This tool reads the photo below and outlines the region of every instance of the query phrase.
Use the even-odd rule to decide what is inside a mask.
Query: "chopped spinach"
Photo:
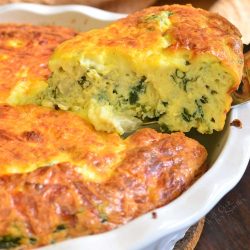
[[[142,76],[138,83],[136,83],[138,84],[132,87],[130,92],[129,95],[129,102],[131,105],[136,104],[136,103],[139,99],[139,94],[144,93],[145,93],[146,89],[146,87],[144,83],[146,81],[146,77],[144,76]]]
[[[55,232],[59,232],[65,230],[66,230],[67,227],[65,227],[67,226],[63,224],[59,224],[54,231]]]
[[[129,103],[133,105],[134,104],[139,100],[139,98],[138,93],[133,90],[133,91],[130,92],[129,97]]]
[[[196,106],[197,106],[197,110],[194,112],[193,117],[198,118],[203,118],[204,116],[203,107],[202,109],[202,104],[197,100],[195,100]]]
[[[190,122],[192,119],[192,114],[190,114],[188,110],[185,108],[183,108],[183,112],[181,113],[183,120],[187,121],[185,122]]]
[[[104,223],[108,221],[108,216],[103,212],[102,211],[99,215],[100,217],[101,223]]]
[[[79,85],[84,89],[88,88],[90,85],[90,83],[87,79],[85,75],[84,75],[77,81],[78,85]]]
[[[165,22],[164,23],[167,21],[165,19],[173,15],[173,12],[169,11],[161,11],[161,12],[156,14],[152,14],[146,17],[145,20],[146,22],[155,21]]]
[[[203,95],[200,99],[200,103],[201,102],[204,104],[208,103],[208,98],[207,97]]]
[[[176,69],[175,73],[177,78],[182,79],[185,77],[186,77],[186,72],[184,72],[178,69]]]
[[[214,94],[218,94],[218,92],[214,90],[211,90],[211,94],[214,95]]]
[[[56,99],[59,93],[59,90],[56,86],[53,90],[52,88],[51,94],[54,99]]]
[[[100,102],[108,102],[108,100],[107,93],[104,91],[102,91],[98,93],[97,96],[97,100]]]
[[[36,238],[32,237],[30,237],[29,240],[32,245],[36,244],[37,240]]]
[[[189,122],[190,122],[194,119],[199,120],[204,118],[204,114],[203,107],[202,105],[206,104],[208,101],[206,97],[207,96],[203,96],[199,99],[196,99],[195,102],[196,108],[194,112],[192,114],[188,109],[184,108],[183,109],[183,113],[182,111],[181,115],[184,121]]]
[[[83,86],[86,81],[86,76],[82,76],[77,82],[80,86]]]
[[[0,249],[8,249],[20,246],[21,244],[21,237],[17,237],[6,235],[5,236],[1,236],[0,239]]]
[[[187,85],[189,82],[193,82],[197,81],[198,77],[199,78],[198,76],[193,78],[188,78],[186,72],[184,72],[178,69],[176,69],[174,73],[170,75],[170,76],[176,84],[186,92],[187,92]]]
[[[185,66],[186,64],[187,66],[191,64],[187,59],[185,62]]]
[[[168,17],[172,16],[173,14],[174,16],[174,13],[170,11],[166,11],[168,12]]]
[[[168,104],[168,102],[167,101],[161,101],[161,102],[165,108]]]
[[[165,124],[160,124],[160,131],[163,132],[167,133],[171,133],[171,131],[167,125]]]

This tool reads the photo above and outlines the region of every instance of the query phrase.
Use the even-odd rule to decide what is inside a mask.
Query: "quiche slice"
[[[206,149],[196,141],[187,137],[183,133],[163,134],[150,129],[142,129],[126,139],[121,139],[119,135],[99,132],[77,115],[67,112],[36,106],[0,106],[0,248],[6,249],[10,248],[25,249],[34,248],[74,237],[99,233],[113,229],[145,213],[170,202],[187,189],[204,169],[204,165],[207,155]]]
[[[52,72],[47,90],[37,98],[37,103],[48,106],[76,112],[92,123],[97,130],[122,133],[136,128],[142,121],[154,119],[167,131],[188,131],[192,128],[196,128],[200,133],[211,133],[215,130],[219,131],[223,129],[227,112],[229,111],[232,99],[230,95],[238,86],[242,76],[243,60],[241,36],[238,30],[224,18],[217,14],[194,8],[190,5],[168,5],[159,7],[153,7],[137,12],[102,29],[96,29],[81,34],[59,45],[48,64]]]

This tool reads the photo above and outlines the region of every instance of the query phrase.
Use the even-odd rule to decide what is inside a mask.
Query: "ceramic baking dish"
[[[153,218],[151,213],[145,214],[127,224],[107,233],[76,238],[41,248],[44,250],[66,250],[70,249],[79,250],[100,250],[128,250],[132,249],[155,250],[165,250],[172,249],[176,241],[183,237],[187,229],[208,213],[224,195],[236,185],[243,175],[250,157],[250,104],[245,104],[230,110],[224,131],[210,135],[202,136],[194,134],[188,135],[194,137],[207,147],[209,154],[208,160],[209,170],[186,191],[178,198],[169,204],[156,210],[157,218]],[[80,31],[85,31],[93,28],[102,27],[115,20],[123,17],[125,14],[117,14],[104,11],[95,8],[84,6],[71,5],[54,7],[34,4],[9,4],[0,7],[0,22],[10,22],[58,25],[74,28]],[[235,119],[239,119],[242,123],[242,128],[230,126],[230,122]]]

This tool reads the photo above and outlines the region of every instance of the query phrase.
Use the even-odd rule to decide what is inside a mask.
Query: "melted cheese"
[[[35,97],[47,87],[47,80],[50,73],[48,66],[48,61],[55,47],[60,43],[67,39],[71,38],[76,34],[73,30],[61,27],[51,26],[41,26],[17,24],[1,24],[0,27],[0,84],[0,103],[7,103],[13,105],[17,105],[31,103],[35,102]]]
[[[31,172],[39,168],[65,162],[69,162],[77,167],[77,170],[82,176],[85,181],[98,182],[104,182],[111,176],[117,165],[124,157],[123,152],[126,148],[126,144],[118,135],[112,134],[98,133],[90,126],[78,116],[68,113],[35,106],[22,106],[16,107],[0,106],[0,160],[1,164],[0,171],[0,175]]]

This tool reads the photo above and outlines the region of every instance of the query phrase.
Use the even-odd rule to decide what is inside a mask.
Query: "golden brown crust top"
[[[243,60],[241,35],[237,28],[224,18],[218,14],[209,12],[202,9],[194,8],[190,5],[165,5],[167,6],[154,7],[148,8],[130,15],[126,18],[120,20],[109,26],[104,29],[82,33],[76,38],[64,44],[58,51],[58,53],[73,52],[80,53],[88,48],[108,47],[115,47],[118,49],[126,51],[131,49],[130,53],[134,53],[131,51],[150,51],[154,53],[161,53],[173,51],[180,49],[186,49],[193,52],[193,57],[202,53],[211,54],[218,58],[231,68],[238,84],[241,79],[243,64]],[[167,47],[163,42],[164,38],[169,43]]]
[[[170,46],[176,48],[183,48],[194,51],[196,53],[201,53],[208,52],[222,59],[226,59],[228,55],[225,55],[226,51],[224,51],[226,46],[233,50],[234,53],[242,58],[242,48],[241,35],[239,31],[236,27],[223,17],[215,13],[209,12],[202,9],[194,8],[190,5],[167,5],[165,6],[148,8],[131,15],[127,18],[120,21],[116,24],[118,31],[121,26],[127,26],[125,29],[135,26],[140,26],[144,22],[144,28],[149,30],[148,41],[142,41],[141,46],[145,46],[152,41],[152,33],[154,36],[154,32],[159,31],[159,25],[155,22],[145,22],[145,18],[150,17],[150,15],[156,15],[164,11],[168,11],[171,24],[169,28],[165,32],[171,35],[173,44]],[[134,37],[134,40],[140,41]],[[148,28],[151,27],[151,30]]]
[[[28,81],[34,82],[39,80],[43,81],[47,79],[50,73],[47,66],[49,58],[56,47],[59,44],[67,39],[72,38],[76,33],[72,30],[67,28],[54,26],[41,26],[18,24],[1,24],[0,27],[0,103],[6,103],[6,99],[9,97],[11,91],[18,83]]]
[[[51,111],[51,113],[46,109],[38,108],[37,115],[34,120],[34,107],[21,107],[17,109],[9,107],[2,107],[1,114],[6,108],[5,117],[9,113],[26,115],[33,119],[37,125],[36,132],[40,137],[30,132],[32,120],[18,130],[14,128],[4,128],[6,136],[1,138],[1,152],[11,144],[18,146],[14,134],[24,135],[25,139],[19,136],[18,140],[23,140],[21,147],[13,152],[12,157],[18,167],[18,156],[28,153],[26,149],[27,145],[33,145],[33,151],[34,157],[40,154],[51,153],[43,151],[42,147],[37,146],[40,142],[47,149],[46,142],[53,133],[57,134],[57,140],[64,142],[63,146],[66,151],[70,146],[73,151],[80,150],[82,156],[89,159],[88,165],[97,163],[95,168],[105,168],[105,164],[112,164],[111,158],[103,158],[103,151],[97,152],[95,148],[101,148],[111,156],[113,150],[119,146],[114,144],[125,144],[124,150],[119,153],[114,153],[113,157],[119,158],[109,177],[102,182],[87,181],[79,171],[79,166],[69,162],[61,163],[37,169],[29,173],[6,175],[0,176],[0,235],[8,235],[13,225],[21,238],[21,243],[30,245],[29,238],[35,238],[36,242],[32,247],[48,244],[52,241],[59,241],[66,238],[103,232],[114,228],[157,207],[163,206],[181,194],[192,183],[202,167],[207,155],[205,148],[194,140],[186,137],[183,133],[165,134],[158,133],[151,129],[142,129],[124,141],[113,135],[97,133],[84,123],[80,124],[73,116],[67,121],[59,117],[68,116],[63,112]],[[72,133],[78,141],[78,145],[73,142],[69,145],[66,138]],[[81,140],[80,130],[86,131],[84,141]],[[60,120],[57,124],[53,124],[53,119]],[[58,142],[54,140],[55,145],[51,148],[57,148]],[[43,131],[45,125],[48,132]],[[71,126],[66,124],[72,122]],[[37,159],[32,159],[35,163]]]
[[[52,109],[29,105],[31,106],[19,106],[15,107],[7,106],[0,106],[0,159],[1,165],[0,170],[0,174],[17,173],[29,172],[39,167],[56,162],[70,161],[76,164],[85,164],[95,167],[96,171],[101,175],[105,175],[106,165],[109,165],[116,160],[116,153],[122,141],[118,135],[114,134],[109,134],[97,132],[81,118],[69,112],[56,111]]]

